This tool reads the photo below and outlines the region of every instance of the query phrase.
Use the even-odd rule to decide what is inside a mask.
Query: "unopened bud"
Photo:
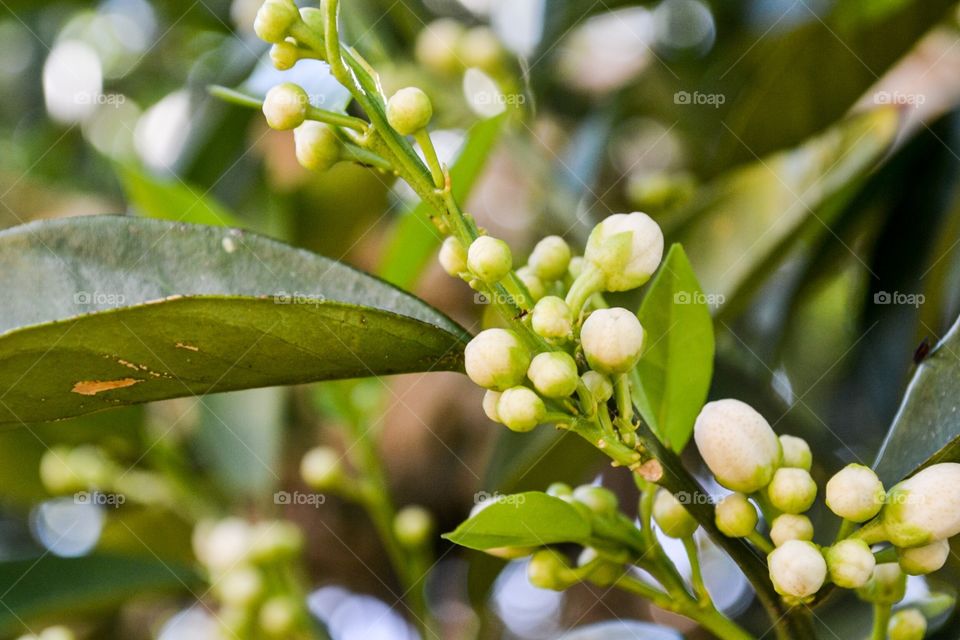
[[[904,598],[906,587],[906,577],[897,563],[889,563],[877,564],[874,569],[873,574],[864,586],[856,590],[858,597],[870,603],[894,605]]]
[[[601,373],[592,370],[584,373],[581,379],[595,401],[600,403],[604,403],[612,397],[614,391],[612,383],[608,377]]]
[[[535,332],[542,337],[549,339],[560,340],[568,338],[572,334],[573,323],[572,312],[562,298],[555,296],[547,296],[539,299],[533,309],[531,316],[531,325]]]
[[[518,386],[507,389],[502,393],[497,405],[497,413],[503,424],[513,431],[522,432],[530,431],[543,421],[545,414],[545,406],[542,400],[535,392],[524,386]]]
[[[459,56],[466,66],[480,69],[489,73],[496,73],[500,68],[503,57],[503,49],[495,33],[488,27],[480,26],[469,29],[460,40],[458,48]]]
[[[777,548],[768,555],[768,562],[770,577],[776,591],[782,595],[801,600],[809,598],[818,592],[826,579],[827,565],[819,550],[813,543],[797,540],[790,540]]]
[[[293,0],[266,0],[258,11],[254,24],[254,30],[258,37],[269,43],[281,43],[287,36],[290,29],[300,18],[300,14]]]
[[[278,638],[289,638],[296,627],[299,607],[293,599],[287,596],[274,596],[265,602],[259,611],[259,625],[268,636]]]
[[[436,72],[443,74],[453,74],[462,67],[459,56],[459,43],[464,34],[465,29],[460,23],[452,19],[440,19],[429,24],[418,34],[415,46],[415,56],[418,62]]]
[[[315,171],[327,171],[340,160],[342,143],[331,126],[324,123],[312,121],[305,121],[294,130],[295,152],[298,161],[304,168]]]
[[[298,85],[291,83],[282,83],[271,88],[266,95],[262,107],[268,125],[272,128],[278,130],[288,130],[297,128],[305,121],[309,106],[309,99],[305,91]]]
[[[512,267],[512,254],[508,245],[502,240],[488,236],[480,236],[473,241],[468,250],[467,264],[470,271],[479,279],[488,284],[493,284],[503,279],[510,271]]]
[[[259,572],[251,567],[242,567],[229,570],[226,574],[219,578],[215,584],[215,588],[223,603],[243,608],[250,607],[263,593],[263,581]]]
[[[699,526],[698,522],[693,518],[682,504],[668,491],[664,489],[658,489],[653,507],[653,517],[665,535],[672,538],[685,538],[691,536]]]
[[[861,587],[872,577],[875,564],[875,558],[869,546],[864,541],[853,539],[847,539],[839,542],[826,550],[825,556],[831,579],[836,585],[844,588],[853,589]]]
[[[807,511],[812,506],[817,494],[817,484],[806,470],[798,468],[780,468],[775,472],[771,481],[767,488],[767,493],[772,505],[783,512],[797,514]]]
[[[561,278],[566,274],[571,258],[571,251],[569,245],[559,236],[548,236],[539,241],[535,246],[527,262],[535,274],[544,281],[553,281]]]
[[[498,423],[502,422],[499,416],[497,408],[502,393],[491,390],[487,390],[483,396],[482,405],[483,410],[487,417],[491,420]]]
[[[286,41],[282,41],[273,45],[270,50],[270,58],[275,68],[279,70],[288,70],[294,67],[297,62],[300,58],[298,47],[293,43]]]
[[[890,542],[899,547],[914,547],[949,538],[960,533],[960,463],[938,463],[924,469],[896,485],[889,491],[886,504],[881,513],[881,519]]]
[[[781,435],[779,438],[783,454],[782,466],[786,467],[803,469],[809,472],[812,466],[812,454],[809,446],[805,440],[801,438],[789,435]]]
[[[465,365],[466,373],[475,384],[485,388],[501,391],[519,384],[523,381],[531,361],[529,352],[514,332],[508,330],[495,328],[482,331],[468,343],[465,349]]]
[[[398,511],[394,520],[394,532],[399,542],[406,547],[413,548],[425,545],[429,540],[434,528],[434,520],[429,511],[419,505],[409,505]]]
[[[889,640],[921,640],[925,637],[927,629],[927,621],[923,614],[916,608],[907,608],[895,612],[891,617],[888,628]]]
[[[635,212],[628,214],[616,214],[608,217],[596,225],[589,236],[584,256],[585,260],[601,271],[604,277],[604,291],[624,291],[636,288],[645,283],[656,270],[661,261],[664,245],[663,235],[658,225],[646,213]]]
[[[923,546],[904,549],[898,549],[899,564],[904,573],[911,575],[925,575],[938,570],[943,567],[950,554],[950,546],[948,540],[939,540]]]
[[[430,100],[423,91],[415,87],[407,87],[396,92],[387,102],[387,118],[390,126],[402,135],[413,135],[426,128],[433,116],[433,108]]]
[[[704,461],[719,483],[729,489],[748,494],[760,490],[770,482],[779,462],[781,454],[779,440],[765,419],[749,405],[734,399],[726,399],[707,403],[696,419],[694,434],[696,445]]]
[[[791,540],[808,541],[812,541],[814,532],[812,523],[808,517],[802,515],[788,514],[782,514],[773,519],[771,526],[770,533],[770,537],[775,546],[779,547]]]
[[[576,574],[568,565],[565,558],[552,549],[543,549],[534,553],[529,562],[527,570],[529,581],[535,586],[543,589],[562,590],[570,587],[578,581]]]
[[[300,467],[301,476],[306,484],[318,491],[327,491],[337,489],[343,481],[344,471],[340,455],[332,448],[323,446],[312,449],[303,456]]]
[[[447,274],[454,277],[458,277],[463,273],[467,271],[467,253],[462,244],[457,238],[451,236],[446,238],[441,246],[439,254],[439,260],[441,265]]]
[[[564,398],[572,395],[578,386],[579,380],[576,362],[570,355],[564,352],[557,351],[541,353],[534,357],[528,369],[527,375],[537,390],[543,395],[550,398]]]
[[[864,522],[877,514],[883,505],[885,494],[882,483],[873,470],[861,464],[849,464],[830,479],[826,485],[826,505],[837,515],[853,522]]]
[[[590,367],[595,370],[610,375],[626,373],[634,367],[641,357],[644,340],[644,331],[636,315],[627,309],[615,308],[599,309],[590,314],[582,325],[580,337],[583,350]]]
[[[755,506],[741,493],[734,493],[724,497],[715,507],[715,521],[718,529],[725,535],[729,537],[739,538],[748,536],[755,531],[758,521],[758,514]]]
[[[593,512],[599,515],[612,516],[617,512],[619,504],[616,495],[611,491],[603,487],[591,485],[581,485],[575,489],[572,496],[574,500],[586,506]]]
[[[533,272],[529,267],[522,267],[516,271],[517,276],[523,283],[531,297],[533,302],[540,300],[546,294],[546,287],[543,281],[537,276]]]

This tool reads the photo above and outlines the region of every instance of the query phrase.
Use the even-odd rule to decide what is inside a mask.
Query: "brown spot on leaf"
[[[71,391],[81,395],[93,396],[101,392],[132,386],[143,381],[139,379],[129,378],[124,378],[120,379],[105,381],[80,381],[75,384]]]
[[[199,348],[195,346],[187,344],[181,342],[175,344],[176,348],[184,349],[196,352],[199,352]]]

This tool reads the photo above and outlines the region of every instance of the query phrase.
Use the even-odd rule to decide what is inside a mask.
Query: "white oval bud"
[[[604,289],[608,291],[624,291],[636,288],[645,283],[656,270],[662,259],[664,240],[660,227],[645,213],[636,212],[628,214],[617,214],[607,217],[593,229],[588,239],[584,258],[604,274]]]
[[[571,258],[571,251],[569,245],[559,236],[548,236],[539,241],[535,246],[529,258],[528,263],[534,274],[545,281],[553,281],[561,278],[566,274]]]
[[[613,516],[617,511],[619,506],[617,495],[605,487],[590,485],[580,485],[574,489],[572,496],[572,500],[586,506],[593,512],[599,515]]]
[[[497,405],[497,413],[504,425],[513,431],[522,432],[530,431],[543,421],[545,413],[545,407],[541,398],[531,390],[522,386],[518,386],[507,389],[502,393]]]
[[[535,275],[529,267],[522,267],[516,271],[517,276],[523,283],[531,297],[533,302],[540,300],[546,294],[546,287],[541,279]]]
[[[494,422],[501,423],[497,409],[497,407],[502,393],[491,390],[487,390],[483,396],[482,405],[483,410],[487,417]]]
[[[460,70],[462,66],[459,56],[459,43],[464,34],[465,29],[460,23],[452,19],[440,19],[431,23],[419,32],[415,46],[415,57],[419,63],[440,74],[452,74]]]
[[[413,135],[426,128],[432,118],[433,112],[431,101],[423,91],[416,87],[407,87],[396,92],[387,102],[387,118],[390,126],[402,135]]]
[[[960,533],[960,463],[938,463],[922,470],[913,476],[895,485],[888,493],[885,505],[881,513],[881,519],[890,542],[899,547],[910,547],[924,545],[937,540],[944,540]]]
[[[466,373],[474,383],[485,388],[501,391],[522,383],[531,360],[529,352],[514,332],[508,330],[496,328],[484,330],[471,340],[465,350],[465,365]]]
[[[247,522],[238,518],[229,518],[213,523],[208,522],[199,524],[194,528],[193,545],[195,555],[200,562],[213,572],[222,572],[241,564],[247,559],[250,553],[252,540],[251,529]]]
[[[693,518],[682,504],[668,491],[662,488],[657,491],[653,507],[653,518],[666,536],[673,538],[685,538],[691,536],[699,526],[698,522]]]
[[[290,597],[280,595],[272,597],[263,604],[260,610],[258,620],[260,626],[268,636],[279,638],[289,638],[297,623],[298,611],[298,606]]]
[[[443,241],[439,253],[439,262],[447,274],[454,277],[458,277],[463,273],[467,271],[467,253],[462,244],[457,238],[450,236]]]
[[[923,546],[904,549],[898,549],[899,564],[904,573],[911,575],[925,575],[938,570],[943,567],[950,554],[950,546],[948,540],[939,540]]]
[[[272,45],[270,52],[270,58],[275,68],[279,70],[288,70],[292,68],[300,58],[298,46],[285,40]]]
[[[876,564],[872,576],[865,585],[857,590],[858,596],[865,601],[877,604],[886,604],[893,605],[904,598],[906,587],[906,577],[896,562]]]
[[[266,0],[258,11],[254,24],[254,30],[258,37],[269,43],[280,43],[286,38],[292,25],[300,19],[300,12],[292,0]]]
[[[811,521],[807,516],[792,514],[781,514],[775,518],[771,524],[770,533],[770,537],[775,546],[779,547],[791,540],[810,541],[813,539],[814,529]]]
[[[760,414],[747,404],[735,399],[726,399],[707,403],[697,417],[694,430],[695,443],[704,461],[719,483],[729,489],[748,494],[759,490],[767,485],[773,477],[781,456],[779,440],[767,422]]]
[[[468,250],[468,257],[467,262],[469,270],[480,280],[488,284],[492,284],[500,281],[509,273],[512,267],[512,256],[509,246],[502,240],[488,236],[480,236],[472,242]]]
[[[578,386],[579,380],[576,362],[571,356],[564,352],[543,352],[534,357],[526,374],[533,383],[535,388],[543,395],[550,398],[564,398],[572,395]]]
[[[827,573],[827,565],[821,553],[813,543],[797,540],[789,540],[769,554],[768,561],[770,577],[776,591],[782,595],[800,599],[805,599],[817,593],[825,581]]]
[[[573,494],[573,490],[568,484],[561,482],[555,482],[550,484],[545,492],[548,495],[555,497],[571,497]]]
[[[927,630],[927,621],[923,614],[916,608],[900,609],[891,616],[888,627],[888,634],[889,640],[921,640],[925,637]]]
[[[875,566],[875,558],[869,546],[864,541],[853,539],[846,539],[837,543],[825,551],[825,557],[831,579],[836,585],[844,588],[853,589],[861,587],[866,584],[873,574]]]
[[[396,514],[393,525],[395,534],[399,542],[405,547],[412,548],[423,546],[428,542],[434,527],[434,520],[430,512],[421,506],[411,505],[403,508]]]
[[[303,456],[300,466],[300,474],[306,484],[317,491],[336,490],[344,480],[344,471],[340,454],[330,447],[322,446],[311,449]]]
[[[604,403],[612,397],[614,391],[612,383],[608,377],[598,372],[590,370],[584,373],[581,379],[591,394],[594,400],[599,403]]]
[[[572,313],[568,306],[562,298],[555,296],[546,296],[538,300],[532,311],[531,318],[532,327],[537,334],[545,338],[559,340],[566,339],[571,335],[573,327]]]
[[[503,55],[503,50],[499,39],[491,28],[483,26],[470,28],[460,39],[458,49],[459,57],[467,67],[477,68],[489,73],[496,73],[501,66]]]
[[[872,469],[860,464],[849,464],[830,479],[826,485],[826,504],[836,515],[854,522],[864,522],[877,514],[883,505],[885,494],[882,483]]]
[[[779,438],[783,454],[782,467],[798,468],[810,471],[812,464],[812,454],[809,445],[804,439],[789,435],[781,435]]]
[[[610,375],[625,373],[633,368],[641,357],[644,340],[644,331],[636,315],[625,308],[599,309],[591,313],[582,325],[580,336],[581,344],[586,358],[592,369]]]
[[[798,468],[780,468],[775,472],[767,489],[768,498],[773,506],[786,513],[797,514],[807,511],[812,505],[817,495],[817,485],[808,471]]]
[[[309,98],[305,91],[298,85],[291,83],[283,83],[273,87],[267,92],[262,107],[268,125],[272,128],[278,130],[288,130],[297,128],[304,123],[309,107]]]
[[[230,570],[214,584],[222,602],[226,604],[241,607],[249,607],[263,594],[263,581],[258,571],[250,567],[241,567]]]
[[[738,492],[725,496],[715,507],[715,522],[719,530],[726,536],[736,538],[745,537],[753,533],[758,523],[758,514],[756,508],[747,498],[744,494]]]
[[[301,125],[294,129],[295,151],[297,160],[304,168],[315,171],[327,171],[339,161],[342,147],[342,143],[332,127],[324,123],[312,121],[304,121]]]

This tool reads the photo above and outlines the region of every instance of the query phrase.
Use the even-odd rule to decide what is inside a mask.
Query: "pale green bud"
[[[781,454],[779,440],[765,419],[749,405],[734,399],[726,399],[707,403],[696,419],[694,434],[696,445],[704,461],[719,483],[728,489],[748,494],[760,490],[770,482],[779,462]]]
[[[298,526],[292,522],[283,520],[257,522],[252,528],[251,559],[255,562],[262,562],[266,563],[287,560],[300,554],[304,546],[304,535]]]
[[[615,307],[607,309],[598,309],[589,315],[581,327],[580,339],[584,354],[591,368],[602,373],[613,375],[629,372],[641,358],[644,340],[644,331],[636,315],[627,309]]]
[[[310,105],[308,96],[301,86],[291,83],[282,83],[271,88],[266,95],[262,107],[268,125],[272,128],[278,130],[288,130],[297,128],[304,123]]]
[[[853,539],[846,539],[837,543],[825,551],[825,557],[831,579],[836,585],[844,588],[853,589],[861,587],[866,584],[873,574],[875,566],[875,558],[869,546],[861,540]]]
[[[544,281],[551,281],[559,279],[566,274],[571,258],[571,251],[569,245],[559,236],[548,236],[539,241],[535,246],[527,262],[535,274]]]
[[[624,291],[636,288],[645,283],[656,270],[662,258],[664,241],[660,227],[645,213],[636,212],[628,214],[617,214],[607,217],[593,229],[588,239],[584,259],[602,272],[604,277],[604,289],[608,291]]]
[[[572,499],[586,506],[593,512],[599,515],[612,516],[617,512],[619,504],[617,497],[612,491],[603,487],[591,485],[579,485],[573,492]]]
[[[507,389],[502,393],[497,405],[497,413],[504,425],[513,431],[522,432],[530,431],[543,421],[546,412],[544,403],[536,393],[524,386],[517,386]]]
[[[900,567],[907,575],[925,575],[938,570],[944,566],[950,554],[950,546],[948,540],[939,540],[923,546],[904,549],[898,549],[899,563]]]
[[[465,29],[460,23],[452,19],[439,19],[429,24],[418,34],[415,46],[415,57],[419,63],[440,74],[452,74],[460,70],[462,66],[459,56],[459,43],[464,34]]]
[[[539,299],[533,309],[531,316],[532,327],[537,334],[544,338],[558,340],[566,339],[571,335],[573,327],[573,319],[571,310],[562,298],[555,296],[547,296]]]
[[[312,121],[306,121],[294,130],[295,150],[297,160],[304,168],[315,171],[327,171],[339,161],[342,148],[342,143],[332,127],[324,123]]]
[[[938,463],[922,470],[915,475],[894,486],[887,495],[886,504],[881,512],[881,519],[889,541],[899,547],[914,547],[949,538],[960,533],[960,463]]]
[[[273,45],[270,50],[270,58],[275,68],[279,70],[288,70],[292,68],[300,58],[299,48],[294,44],[287,41],[282,41]]]
[[[927,629],[927,621],[923,614],[916,608],[907,608],[895,612],[891,617],[888,628],[889,640],[921,640],[925,637]]]
[[[344,479],[344,470],[340,454],[335,450],[329,447],[321,446],[309,450],[302,458],[300,468],[301,477],[308,486],[318,491],[336,490],[342,483]]]
[[[393,524],[396,537],[403,546],[410,548],[415,548],[425,545],[429,540],[434,528],[434,519],[428,510],[418,505],[411,505],[405,507],[397,512]]]
[[[516,271],[517,277],[523,282],[534,303],[543,298],[546,292],[546,287],[541,279],[535,275],[529,267],[522,267]]]
[[[195,555],[199,561],[214,573],[223,572],[245,562],[250,556],[252,544],[252,531],[250,525],[244,520],[237,518],[229,518],[215,522],[202,522],[195,527],[193,537],[193,546]]]
[[[445,272],[449,275],[454,277],[458,277],[463,273],[467,271],[467,252],[460,241],[453,236],[449,236],[444,241],[441,246],[439,254],[439,261]]]
[[[41,631],[36,640],[76,640],[76,636],[71,629],[65,626],[58,625],[49,627]]]
[[[812,523],[807,516],[792,514],[781,514],[775,518],[771,524],[770,537],[775,546],[779,547],[791,540],[808,541],[812,541],[814,532]]]
[[[809,472],[812,466],[812,454],[809,446],[805,440],[798,437],[787,435],[781,435],[779,438],[783,454],[782,466],[786,467],[803,469]]]
[[[480,236],[472,242],[468,250],[467,264],[470,271],[480,280],[488,284],[493,284],[503,279],[510,271],[512,267],[512,254],[508,245],[502,240],[488,236]]]
[[[541,589],[562,590],[567,588],[578,582],[577,576],[568,565],[565,558],[552,549],[542,549],[533,554],[527,568],[528,578],[531,584]]]
[[[292,0],[266,0],[258,11],[254,24],[254,30],[258,37],[269,43],[281,43],[287,36],[290,29],[300,18],[300,13]]]
[[[596,549],[589,547],[585,547],[578,556],[577,562],[577,566],[581,568],[593,564],[586,577],[592,582],[599,586],[612,586],[623,574],[623,568],[621,565],[602,559]]]
[[[467,374],[473,382],[482,387],[500,391],[522,384],[531,361],[530,353],[514,332],[503,329],[496,328],[482,331],[468,343],[465,349],[465,368]]]
[[[257,570],[251,567],[240,567],[231,569],[213,584],[222,602],[231,605],[244,608],[249,607],[257,601],[263,593],[264,584],[260,574]]]
[[[535,388],[543,395],[550,398],[564,398],[572,395],[577,388],[579,379],[576,362],[570,355],[564,352],[543,352],[534,357],[526,374],[533,383]]]
[[[262,630],[269,636],[277,638],[289,638],[297,623],[298,612],[299,608],[296,602],[290,597],[280,595],[272,597],[264,603],[259,612],[259,624]]]
[[[554,482],[546,490],[547,494],[554,497],[569,497],[573,495],[573,489],[565,483],[559,482]]]
[[[41,458],[39,469],[40,479],[47,491],[53,494],[67,494],[88,489],[84,479],[79,476],[68,462],[71,450],[62,446],[57,446],[46,451]]]
[[[396,92],[387,102],[387,118],[390,126],[402,135],[413,135],[426,128],[433,116],[433,108],[430,100],[421,89],[414,87],[407,87]]]
[[[906,587],[906,577],[897,563],[889,563],[877,564],[871,577],[864,586],[856,590],[858,597],[868,602],[879,604],[895,604],[904,598]]]
[[[800,468],[780,468],[775,472],[771,481],[767,488],[767,493],[772,505],[783,512],[797,514],[807,511],[812,506],[817,494],[817,485],[808,471]]]
[[[487,390],[483,396],[482,405],[483,410],[487,417],[494,422],[501,423],[497,408],[502,393],[491,390]]]
[[[608,377],[596,371],[591,370],[584,373],[581,379],[591,394],[594,400],[600,403],[604,403],[612,397],[614,391],[612,383]]]
[[[799,540],[789,540],[768,555],[769,574],[775,590],[781,595],[802,600],[810,597],[817,593],[823,585],[827,575],[827,565],[818,548],[813,543]]]
[[[825,500],[826,504],[836,515],[854,522],[864,522],[877,514],[883,505],[885,494],[882,483],[872,469],[860,464],[850,464],[837,473],[827,482],[825,490],[826,495]]]
[[[489,73],[494,73],[498,71],[501,65],[503,57],[503,50],[500,41],[491,28],[483,26],[479,26],[470,29],[461,37],[458,48],[459,57],[467,67],[477,68]]]
[[[758,514],[755,506],[741,493],[734,493],[724,497],[715,507],[715,521],[718,529],[726,536],[736,538],[746,537],[755,531],[758,522]]]
[[[691,536],[699,526],[698,522],[693,518],[682,504],[668,491],[664,489],[658,489],[653,508],[653,517],[665,535],[672,538],[685,538]]]

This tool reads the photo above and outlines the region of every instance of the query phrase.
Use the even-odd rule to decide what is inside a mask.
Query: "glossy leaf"
[[[120,179],[131,208],[138,214],[145,217],[192,223],[225,226],[242,226],[233,214],[210,195],[206,194],[178,179],[160,180],[135,167],[127,165],[118,165],[115,170]]]
[[[678,453],[682,451],[691,436],[694,422],[709,392],[712,377],[715,346],[712,321],[705,297],[683,248],[675,244],[671,248],[643,300],[638,315],[645,332],[645,351],[637,367],[640,384],[635,401],[644,419],[665,443]]]
[[[590,522],[572,506],[564,501],[541,492],[528,492],[510,495],[490,495],[491,504],[469,518],[454,531],[443,536],[455,543],[472,549],[483,550],[494,548],[516,546],[540,546],[548,544],[567,542],[586,542],[591,532]]]
[[[0,422],[15,423],[56,419],[126,404],[239,389],[415,371],[460,370],[467,333],[449,318],[412,296],[346,265],[255,235],[234,230],[123,217],[102,216],[50,221],[22,226],[0,233],[0,288],[6,300],[0,311],[0,386],[4,391]]]

